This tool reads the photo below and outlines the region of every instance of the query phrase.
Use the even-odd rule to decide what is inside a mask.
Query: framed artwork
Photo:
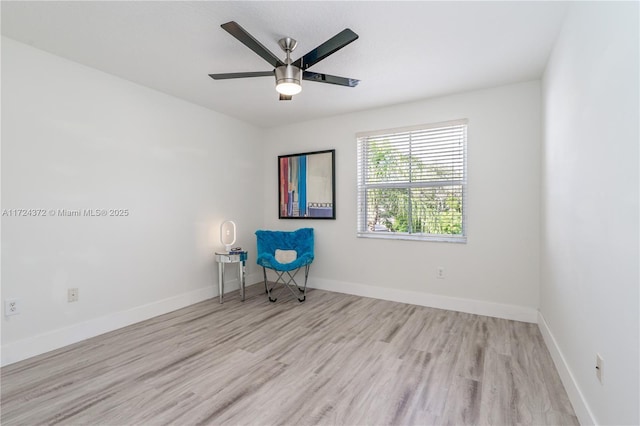
[[[279,200],[279,219],[336,219],[335,204],[335,150],[320,151],[278,156]]]

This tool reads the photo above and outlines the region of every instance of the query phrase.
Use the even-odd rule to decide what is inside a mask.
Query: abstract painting
[[[335,204],[335,150],[326,150],[306,153],[283,155],[278,157],[279,199],[279,219],[336,219]]]

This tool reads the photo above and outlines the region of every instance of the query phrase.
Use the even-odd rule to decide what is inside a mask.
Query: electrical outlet
[[[77,302],[79,299],[79,292],[78,288],[69,288],[68,291],[68,302]]]
[[[19,299],[5,299],[5,316],[10,316],[20,314],[20,303]]]
[[[444,279],[445,277],[445,271],[444,267],[440,267],[442,266],[438,267],[437,266],[436,277],[439,279]]]
[[[595,365],[596,372],[596,376],[600,383],[603,384],[603,378],[604,370],[603,372],[604,362],[602,357],[600,354],[596,354],[596,367]]]

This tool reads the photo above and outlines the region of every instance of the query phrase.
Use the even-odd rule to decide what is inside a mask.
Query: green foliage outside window
[[[459,171],[449,169],[445,166],[424,163],[418,156],[406,154],[384,143],[380,144],[372,142],[368,145],[368,182],[380,183],[366,189],[367,211],[367,224],[370,231],[450,235],[462,235],[463,229],[462,221],[463,217],[463,187],[458,184],[433,186],[430,182],[424,183],[415,177],[429,176],[431,181],[445,182],[455,180]]]

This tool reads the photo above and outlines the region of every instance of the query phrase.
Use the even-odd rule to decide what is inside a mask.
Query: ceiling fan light
[[[300,68],[290,65],[285,65],[276,68],[275,72],[276,78],[276,90],[281,94],[289,96],[295,95],[301,92],[302,88],[300,84],[301,76],[301,72]]]
[[[301,92],[302,88],[301,87],[298,83],[290,82],[281,82],[276,85],[276,90],[281,94],[289,96],[295,95]]]

